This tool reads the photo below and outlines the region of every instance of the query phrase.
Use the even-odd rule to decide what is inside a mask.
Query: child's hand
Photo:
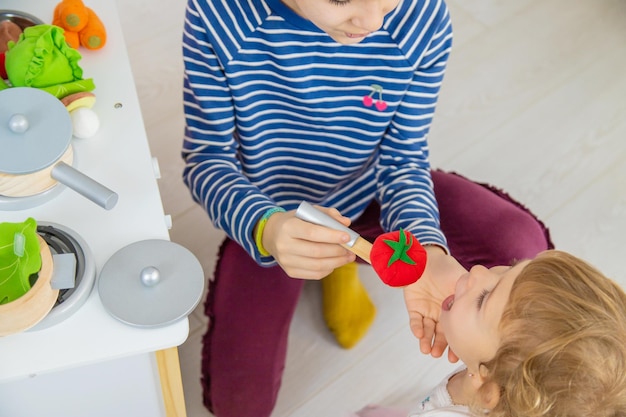
[[[351,237],[344,232],[306,222],[295,217],[295,211],[274,213],[267,221],[262,238],[263,247],[272,255],[287,274],[293,278],[311,279],[315,280],[323,278],[339,267],[355,260],[356,255],[339,245],[347,243]],[[350,220],[342,215],[335,209],[317,207],[346,226],[350,225]]]
[[[454,292],[456,283],[460,276],[467,272],[452,256],[446,255],[442,248],[435,246],[427,246],[428,258],[425,272],[417,282],[404,288],[404,297],[410,320],[410,326],[413,333],[420,341],[420,350],[426,354],[430,354],[434,357],[440,357],[448,346],[445,336],[441,330],[438,322],[442,303],[445,298]],[[458,361],[458,357],[452,351],[448,349],[448,359],[452,362]]]

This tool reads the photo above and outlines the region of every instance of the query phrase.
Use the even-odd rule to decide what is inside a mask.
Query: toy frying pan
[[[45,183],[62,183],[107,210],[114,208],[119,195],[72,167],[67,161],[71,161],[72,122],[69,113],[61,101],[49,93],[35,88],[23,87],[15,87],[0,91],[0,167],[0,194],[9,197],[24,196],[24,187],[30,195],[45,191],[50,185]],[[16,187],[16,183],[26,185],[22,187]],[[19,192],[13,191],[17,188],[22,188]],[[39,177],[43,177],[45,181],[41,182]]]

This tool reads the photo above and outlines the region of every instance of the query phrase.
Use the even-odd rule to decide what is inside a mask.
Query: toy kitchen
[[[4,74],[0,91],[0,417],[186,416],[177,347],[186,340],[189,329],[187,315],[196,307],[203,292],[204,276],[200,263],[187,249],[169,240],[170,217],[164,213],[158,188],[158,162],[151,156],[125,46],[115,1],[97,2],[97,18],[106,24],[106,40],[78,33],[71,39],[51,23],[57,18],[58,0],[2,0],[0,7],[0,37],[14,36],[1,51]],[[70,46],[74,40],[82,42],[78,48]],[[49,53],[40,57],[42,48]]]

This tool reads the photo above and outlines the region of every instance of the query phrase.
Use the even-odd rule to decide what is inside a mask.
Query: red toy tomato
[[[420,278],[425,269],[427,258],[427,253],[412,233],[401,229],[398,231],[390,232],[380,235],[374,242],[370,254],[370,258],[372,266],[383,282],[388,285],[394,287],[406,286],[415,282]]]

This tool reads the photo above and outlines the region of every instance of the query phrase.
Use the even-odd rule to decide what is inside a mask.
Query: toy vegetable
[[[5,54],[8,48],[8,42],[11,41],[15,42],[19,39],[19,35],[22,33],[22,29],[15,23],[9,20],[0,21],[0,77],[2,80],[7,79],[7,75],[5,65]],[[6,84],[2,82],[0,85],[0,89],[6,88]]]
[[[377,237],[370,252],[371,265],[385,284],[395,287],[404,286],[411,284],[419,279],[424,271],[427,259],[427,255],[425,250],[414,235],[402,229],[398,231],[388,232]]]
[[[41,258],[39,254],[39,244],[36,232],[37,225],[34,219],[29,218],[22,223],[0,223],[0,305],[16,300],[26,293],[31,287],[30,276],[37,273],[41,267]]]
[[[60,27],[64,29],[67,43],[72,47],[76,49],[80,46],[93,50],[101,49],[105,44],[107,39],[105,27],[103,23],[93,10],[85,6],[82,0],[62,0],[55,8],[52,24]]]
[[[7,45],[9,41],[16,42],[23,30],[15,23],[9,20],[0,21],[0,53],[4,53],[8,49]]]
[[[86,91],[77,93],[71,94],[61,99],[61,101],[66,107],[71,117],[73,129],[73,136],[79,138],[89,138],[95,135],[99,129],[100,123],[98,116],[92,109],[95,102],[95,94]]]
[[[95,86],[92,78],[82,79],[83,71],[78,62],[82,57],[80,53],[68,45],[63,35],[63,29],[53,25],[37,25],[25,28],[17,42],[8,41],[8,50],[5,54],[5,67],[8,79],[12,87],[31,87],[43,90],[61,99],[71,94],[95,90]]]
[[[13,87],[27,87],[42,88],[82,80],[83,71],[78,62],[82,56],[75,50],[68,46],[63,35],[62,29],[52,25],[36,25],[24,29],[17,42],[8,41],[8,50],[5,55],[6,72]]]

